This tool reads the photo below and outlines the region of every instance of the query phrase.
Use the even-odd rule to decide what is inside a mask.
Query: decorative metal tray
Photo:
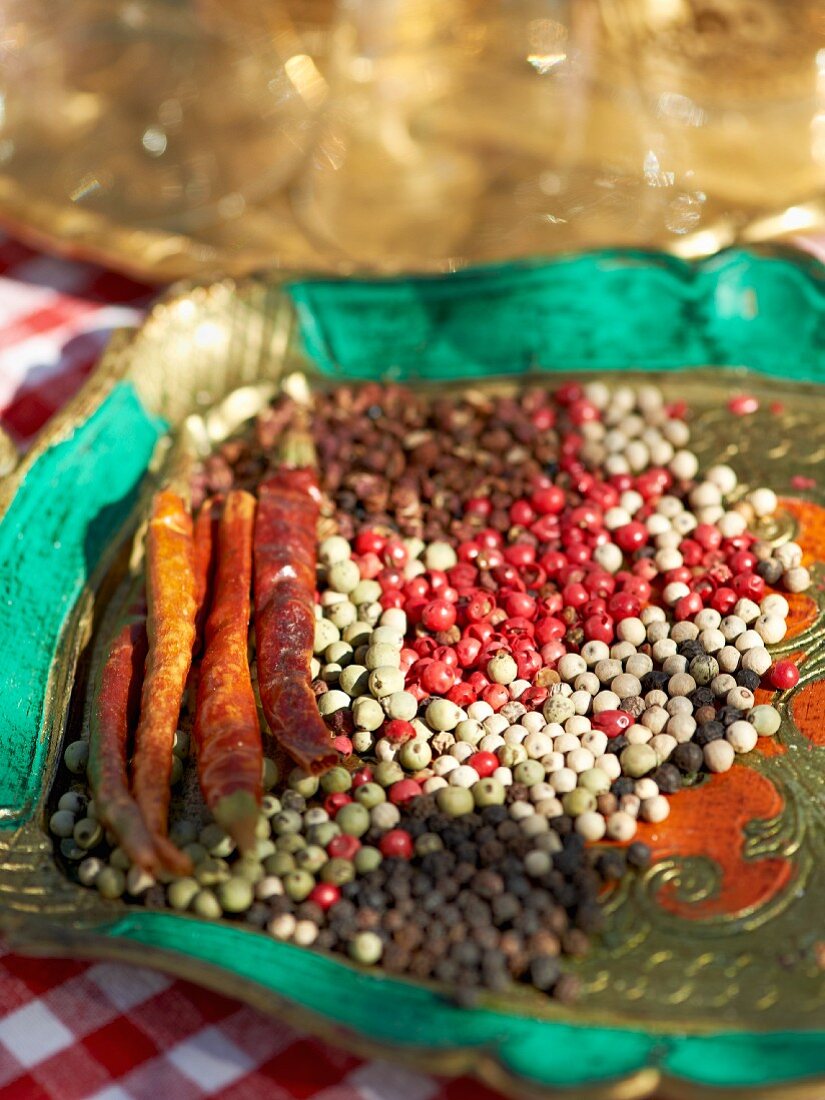
[[[822,382],[825,369],[825,297],[820,268],[787,256],[733,252],[694,267],[652,254],[611,252],[530,265],[478,270],[450,278],[367,283],[231,281],[176,290],[157,305],[140,331],[115,338],[95,375],[0,490],[0,924],[17,950],[141,961],[219,988],[359,1051],[382,1052],[439,1073],[472,1072],[515,1096],[815,1098],[825,1094],[825,651],[825,597],[821,564],[811,594],[794,596],[792,633],[781,648],[804,657],[802,683],[780,701],[785,721],[774,745],[675,797],[667,825],[643,827],[658,859],[642,877],[607,898],[608,929],[589,957],[576,964],[584,992],[575,1008],[562,1008],[531,992],[485,997],[472,1009],[457,1007],[437,985],[392,979],[226,921],[214,922],[101,898],[65,877],[44,824],[63,783],[60,744],[80,730],[95,633],[126,566],[129,544],[153,485],[254,414],[287,374],[303,370],[311,385],[386,373],[416,383],[518,384],[515,375],[585,371],[656,371],[663,386],[696,409],[698,450],[733,463],[744,480],[769,483],[783,496],[783,512],[772,538],[798,537],[814,561],[825,561],[825,491],[815,482],[825,454]],[[747,418],[731,418],[726,401],[736,388],[758,396],[761,409]],[[800,492],[791,480],[801,473],[813,487]]]

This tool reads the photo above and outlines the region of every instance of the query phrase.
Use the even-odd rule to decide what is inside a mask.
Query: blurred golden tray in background
[[[45,0],[7,0],[0,8],[0,219],[37,245],[102,262],[152,281],[241,273],[266,268],[332,273],[451,270],[468,264],[611,245],[654,246],[684,256],[706,255],[732,243],[770,239],[825,228],[825,11],[816,0],[379,0],[297,0],[262,4],[247,0],[78,0],[71,5]]]

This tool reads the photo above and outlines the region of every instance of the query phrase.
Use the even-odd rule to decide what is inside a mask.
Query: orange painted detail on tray
[[[825,559],[825,508],[811,501],[792,497],[781,497],[779,502],[781,508],[790,513],[797,522],[798,530],[796,540],[803,549],[803,562],[807,565],[815,561]]]
[[[789,615],[787,621],[787,628],[786,639],[793,639],[813,625],[819,615],[819,609],[814,599],[806,593],[791,593],[784,591],[782,592],[789,604]],[[825,547],[823,547],[823,557],[825,557]]]
[[[663,909],[685,919],[700,920],[732,914],[766,904],[786,886],[792,875],[792,864],[783,858],[744,859],[745,825],[752,820],[773,818],[783,809],[783,799],[769,779],[742,765],[735,765],[730,771],[712,776],[698,787],[684,789],[671,799],[671,814],[662,825],[640,825],[637,838],[651,845],[655,859],[705,856],[717,864],[721,873],[719,889],[712,897],[693,903],[680,898],[677,888],[670,883],[664,884],[657,895]]]
[[[788,752],[786,747],[777,737],[759,737],[755,751],[764,757],[769,758],[785,755]],[[770,702],[771,695],[769,694],[765,702]]]
[[[792,704],[792,713],[794,721],[799,731],[814,745],[825,748],[825,681],[820,680],[805,686],[794,696]]]

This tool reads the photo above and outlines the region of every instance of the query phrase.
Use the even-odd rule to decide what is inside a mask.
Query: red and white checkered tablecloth
[[[231,999],[148,970],[111,964],[21,958],[0,943],[0,1100],[159,1100],[192,1100],[211,1095],[233,1100],[465,1100],[495,1100],[496,1094],[469,1080],[444,1082],[381,1062],[368,1062],[332,1048]],[[0,234],[0,423],[24,447],[55,411],[76,392],[95,363],[112,329],[139,321],[150,298],[150,289],[94,266],[48,258]]]

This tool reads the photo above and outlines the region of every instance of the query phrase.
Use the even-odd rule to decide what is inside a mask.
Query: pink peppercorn
[[[431,694],[444,694],[452,687],[455,680],[454,672],[446,663],[439,661],[434,661],[423,670],[420,678],[421,686]]]
[[[566,503],[564,491],[559,486],[548,486],[537,490],[531,495],[530,502],[535,511],[540,515],[556,515],[562,512]]]
[[[608,614],[594,615],[586,619],[583,625],[584,634],[588,640],[599,641],[609,644],[613,641],[614,621]]]
[[[483,751],[474,752],[465,762],[476,771],[481,778],[486,778],[492,775],[499,766],[499,762],[494,753]]]
[[[388,794],[390,802],[397,805],[405,803],[421,795],[421,785],[411,778],[405,778],[394,783],[389,789]]]
[[[332,883],[328,883],[322,882],[317,884],[311,891],[308,897],[308,900],[318,905],[322,910],[326,911],[338,902],[342,896],[339,887]]]
[[[374,530],[367,529],[360,532],[356,537],[354,545],[355,553],[361,555],[369,553],[380,554],[386,545],[387,541],[385,536]]]
[[[372,771],[369,767],[365,767],[355,772],[352,776],[351,784],[353,789],[365,784],[373,781],[373,775]]]
[[[402,744],[414,738],[415,734],[415,729],[411,723],[402,719],[392,719],[384,724],[381,735],[394,744]]]
[[[755,396],[746,394],[741,394],[733,397],[728,401],[728,409],[734,415],[739,416],[743,416],[755,413],[759,407],[759,401]]]
[[[355,855],[362,845],[360,839],[352,835],[342,833],[332,838],[326,848],[327,854],[332,858],[353,859]]]
[[[631,553],[646,545],[649,539],[649,533],[643,524],[634,521],[619,527],[613,531],[613,539],[620,549],[626,553]]]
[[[798,668],[792,661],[786,660],[777,661],[770,671],[770,681],[773,686],[779,690],[788,690],[798,684],[800,677],[800,673]]]
[[[692,618],[702,610],[703,606],[703,601],[702,597],[699,593],[694,591],[685,596],[681,597],[676,603],[674,607],[674,614],[677,621],[684,621]]]
[[[741,598],[748,598],[758,603],[764,597],[765,591],[765,582],[763,578],[757,574],[748,572],[749,573],[739,573],[733,578],[732,586],[737,595]]]
[[[413,854],[413,843],[410,834],[401,829],[393,829],[384,834],[379,843],[379,848],[383,856],[387,858],[397,858],[407,860],[411,859]]]
[[[591,716],[591,723],[594,728],[601,731],[610,739],[615,738],[628,729],[633,722],[631,715],[621,710],[605,710]]]
[[[352,801],[351,796],[345,792],[335,792],[328,795],[324,801],[324,808],[330,817],[334,817],[341,808]]]
[[[334,738],[333,742],[333,746],[336,751],[343,756],[350,756],[353,751],[353,747],[351,739],[345,735],[339,735]]]
[[[356,559],[362,579],[376,579],[383,569],[381,560],[376,554],[368,553]]]
[[[477,700],[477,694],[467,682],[462,681],[453,685],[446,694],[446,698],[451,702],[460,707],[465,708]]]
[[[491,684],[481,692],[481,699],[490,706],[496,712],[510,700],[509,692],[504,684]]]

